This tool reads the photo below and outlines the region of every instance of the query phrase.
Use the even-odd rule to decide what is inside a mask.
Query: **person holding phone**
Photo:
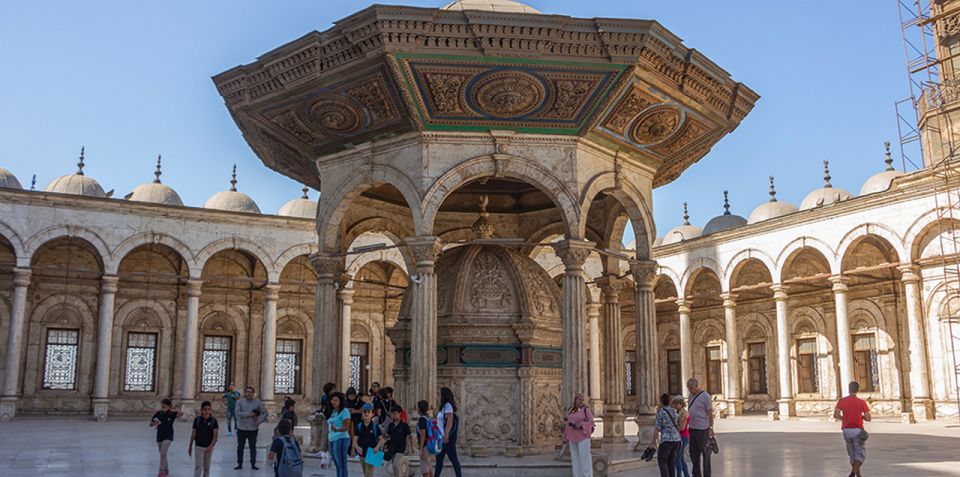
[[[268,414],[262,401],[254,397],[255,389],[249,386],[245,388],[244,396],[236,403],[237,429],[237,465],[234,470],[242,470],[243,452],[245,442],[249,444],[251,469],[257,470],[256,461],[256,448],[259,425],[266,420]]]
[[[174,437],[174,423],[181,414],[179,407],[173,406],[171,399],[163,399],[161,402],[160,410],[155,413],[151,420],[150,427],[156,428],[156,439],[160,456],[160,461],[158,477],[166,477],[169,473],[167,454]]]

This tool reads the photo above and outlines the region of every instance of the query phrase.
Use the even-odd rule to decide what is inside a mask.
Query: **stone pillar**
[[[923,420],[930,420],[935,418],[933,402],[931,398],[927,365],[926,342],[924,338],[922,304],[919,269],[912,265],[900,266],[905,294],[905,304],[907,317],[909,344],[909,356],[910,370],[909,375],[912,404],[912,410],[916,418]]]
[[[635,346],[637,373],[635,384],[639,412],[651,416],[655,414],[659,401],[658,393],[659,385],[659,368],[654,283],[656,275],[656,261],[631,261],[630,266],[635,285],[635,330],[636,342]]]
[[[603,400],[601,397],[601,381],[600,377],[601,373],[600,330],[600,326],[599,322],[600,314],[600,303],[589,303],[587,306],[587,311],[589,334],[589,399],[588,403],[595,414],[602,412],[603,406]]]
[[[679,318],[681,363],[681,384],[684,394],[686,394],[686,384],[692,376],[692,342],[690,316],[691,309],[688,303],[685,299],[678,299],[677,301]],[[702,383],[705,387],[707,383]]]
[[[630,284],[627,280],[608,275],[596,281],[603,293],[604,325],[604,361],[607,372],[607,378],[605,382],[604,395],[605,405],[603,417],[604,425],[604,442],[625,442],[623,405],[626,393],[625,378],[625,353],[623,339],[621,308],[619,299],[621,290]]]
[[[834,295],[837,333],[837,342],[841,389],[839,395],[844,396],[848,395],[848,384],[854,380],[852,342],[847,310],[848,278],[837,275],[830,278]]]
[[[736,324],[736,295],[729,293],[722,294],[725,319],[726,351],[727,367],[727,384],[725,392],[728,404],[727,413],[733,415],[743,415],[743,403],[740,386],[740,370],[741,372],[739,341]]]
[[[22,357],[26,323],[26,309],[27,295],[31,274],[31,270],[27,268],[14,268],[13,284],[14,288],[10,314],[10,325],[5,360],[3,388],[0,394],[0,421],[9,421],[16,415],[16,406],[19,392],[20,364]]]
[[[438,400],[437,375],[437,286],[434,268],[437,259],[442,250],[442,246],[438,238],[433,236],[423,236],[405,239],[405,243],[415,260],[415,273],[411,278],[411,284],[407,291],[412,292],[411,346],[410,379],[407,391],[407,399],[410,404],[424,399],[431,403]]]
[[[340,374],[341,389],[345,389],[349,386],[350,368],[351,332],[351,311],[353,300],[355,290],[350,286],[344,285],[338,292],[341,307],[340,354],[340,361],[341,365]],[[349,283],[349,276],[343,276],[341,281],[344,283]]]
[[[343,268],[345,261],[341,258],[318,254],[312,254],[310,259],[318,276],[318,283],[315,295],[313,365],[311,380],[311,398],[314,405],[319,405],[322,394],[322,387],[328,382],[336,382],[340,376],[339,353],[340,339],[337,335],[339,331],[339,325],[337,301],[337,280]]]
[[[265,402],[273,401],[275,397],[276,341],[277,329],[277,304],[279,297],[280,285],[276,283],[268,283],[265,288],[264,325],[263,334],[261,384],[260,398]]]
[[[187,283],[187,316],[184,337],[183,380],[182,384],[181,407],[185,416],[192,417],[189,411],[195,405],[198,361],[199,333],[199,302],[203,281],[191,279]]]
[[[100,422],[106,421],[108,410],[109,380],[112,345],[112,336],[118,278],[116,275],[103,275],[101,282],[101,294],[97,341],[97,355],[94,384],[92,397],[93,405],[93,415]]]
[[[585,324],[586,281],[583,266],[594,246],[591,242],[569,239],[554,243],[555,252],[563,262],[565,267],[563,282],[562,312],[563,332],[563,371],[562,392],[563,406],[572,405],[575,394],[580,393],[587,394],[586,369],[586,349],[584,337]]]
[[[774,297],[776,304],[776,325],[778,356],[780,397],[778,401],[779,412],[781,417],[791,417],[796,416],[796,405],[793,395],[792,376],[790,362],[790,334],[788,326],[788,315],[787,296],[785,287],[781,285],[773,285]]]

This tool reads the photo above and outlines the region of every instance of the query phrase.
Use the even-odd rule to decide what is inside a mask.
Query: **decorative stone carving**
[[[468,432],[462,434],[468,445],[480,445],[487,446],[495,442],[499,446],[508,443],[516,444],[519,440],[516,413],[502,413],[503,399],[510,400],[517,398],[516,386],[511,383],[495,383],[477,382],[464,385],[466,403],[463,420],[468,423],[466,428]]]
[[[654,261],[630,261],[629,264],[632,275],[637,286],[644,286],[653,287],[653,281],[656,276],[657,263]]]
[[[472,95],[471,99],[481,112],[499,118],[508,118],[528,115],[541,105],[547,94],[544,86],[539,79],[527,73],[517,70],[504,70],[491,73],[479,78],[471,90]]]
[[[618,134],[625,135],[627,125],[643,110],[652,104],[653,98],[644,93],[636,86],[631,86],[628,93],[623,96],[620,102],[605,122],[605,127]]]
[[[473,268],[473,280],[469,298],[472,306],[479,311],[491,308],[498,309],[508,309],[512,302],[512,295],[505,283],[504,270],[496,256],[488,251],[481,253],[476,257]]]
[[[340,275],[345,267],[344,261],[342,258],[329,256],[318,254],[314,254],[310,256],[310,261],[318,275],[322,277],[324,276],[333,278]]]
[[[435,237],[413,237],[405,240],[404,242],[417,264],[426,263],[431,263],[435,262],[442,251],[442,243]]]
[[[551,114],[562,118],[573,117],[582,107],[584,102],[593,88],[594,84],[593,82],[581,80],[559,80],[555,82],[556,98],[552,109]]]
[[[589,242],[569,240],[553,243],[553,247],[557,255],[568,269],[575,268],[581,268],[593,250],[593,244]]]
[[[353,132],[364,126],[365,120],[363,112],[343,96],[329,95],[312,103],[309,108],[309,119],[323,129],[336,134],[345,134]]]
[[[347,87],[347,93],[361,102],[372,114],[371,123],[377,123],[387,121],[396,118],[398,114],[396,106],[387,90],[384,77],[381,75],[376,75],[368,81],[361,82],[355,86]]]
[[[681,123],[681,117],[680,113],[677,109],[666,106],[655,108],[641,115],[635,122],[631,130],[630,137],[634,142],[642,145],[655,144],[663,141],[675,133]]]
[[[437,73],[425,74],[432,98],[435,111],[440,114],[461,114],[464,112],[462,87],[468,76],[456,74]]]

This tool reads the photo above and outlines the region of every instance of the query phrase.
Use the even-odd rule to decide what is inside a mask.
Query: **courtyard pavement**
[[[108,476],[156,476],[159,459],[153,429],[148,428],[148,417],[141,420],[116,419],[103,423],[73,418],[26,417],[0,424],[0,477],[49,476],[95,477]],[[816,420],[774,422],[758,417],[743,417],[717,421],[721,453],[714,458],[714,477],[769,476],[801,477],[844,476],[849,472],[838,423]],[[954,421],[907,425],[889,421],[869,423],[870,438],[864,476],[960,476],[960,424]],[[246,461],[244,471],[235,471],[235,437],[223,437],[214,452],[212,476],[272,476],[272,471],[265,461],[266,450],[273,425],[261,427],[258,454],[259,471],[252,471]],[[557,466],[550,456],[535,458],[463,458],[473,466],[463,474],[470,476],[532,475],[536,473],[518,466],[545,464]],[[187,457],[186,448],[189,437],[189,422],[176,424],[176,436],[169,454],[171,477],[192,476],[192,460]],[[651,477],[659,475],[654,462],[640,464],[638,468],[611,474],[616,477]],[[605,448],[613,461],[637,457],[624,445]],[[304,476],[333,476],[333,471],[319,471],[316,459],[308,459]],[[566,476],[570,472],[554,466],[546,475]],[[513,463],[513,470],[492,470],[495,463]],[[358,467],[353,463],[350,475],[361,475]],[[628,423],[628,432],[635,432],[635,427]],[[449,467],[442,475],[454,475]]]

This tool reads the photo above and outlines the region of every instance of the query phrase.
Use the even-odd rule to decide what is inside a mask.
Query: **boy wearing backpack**
[[[302,453],[296,440],[293,435],[293,425],[291,421],[287,419],[281,419],[278,424],[279,436],[274,438],[268,454],[268,459],[274,461],[274,473],[275,477],[302,477],[303,467]]]
[[[434,473],[435,460],[435,456],[442,447],[442,438],[439,433],[439,429],[435,421],[431,418],[429,404],[426,400],[422,400],[417,403],[419,416],[418,421],[416,426],[418,438],[418,451],[420,458],[420,474],[429,477],[433,477]]]
[[[374,477],[375,466],[367,463],[367,454],[372,452],[377,453],[381,452],[386,438],[382,435],[380,427],[374,419],[374,410],[372,404],[367,403],[362,406],[362,420],[357,427],[356,433],[353,438],[353,448],[359,458],[364,477]]]
[[[210,477],[211,459],[213,450],[218,438],[218,422],[216,418],[212,416],[212,407],[210,401],[204,401],[201,405],[201,414],[195,417],[192,426],[192,432],[190,440],[188,444],[188,456],[193,456],[194,446],[196,449],[194,477]]]
[[[408,462],[409,458],[406,454],[408,444],[412,450],[412,436],[410,428],[403,415],[403,408],[395,404],[391,410],[391,421],[387,429],[387,436],[386,449],[384,459],[390,462],[393,470],[393,475],[397,477],[407,477]]]

